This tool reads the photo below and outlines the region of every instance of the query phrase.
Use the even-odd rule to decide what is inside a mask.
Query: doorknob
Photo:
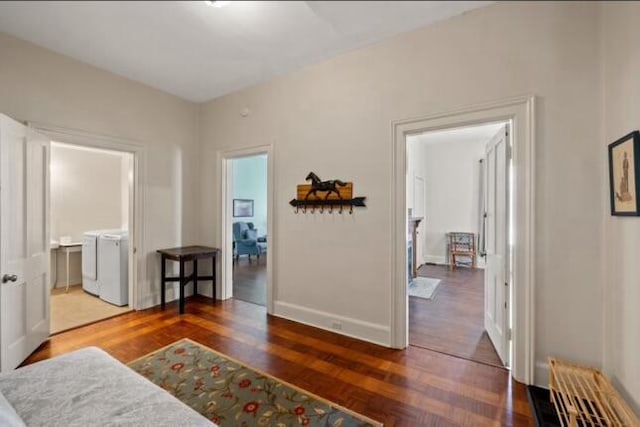
[[[18,278],[16,274],[12,275],[6,274],[2,276],[2,283],[12,282],[16,282]]]

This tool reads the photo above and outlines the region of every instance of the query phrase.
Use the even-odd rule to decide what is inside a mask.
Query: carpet
[[[251,368],[233,359],[205,346],[188,339],[183,339],[131,362],[127,365],[221,427],[232,426],[275,426],[279,427],[296,426],[331,426],[335,427],[370,426],[382,426],[382,424],[312,394],[260,371]]]
[[[427,299],[432,299],[433,295],[441,281],[440,279],[437,279],[425,277],[415,277],[411,282],[408,289],[409,295],[412,296]]]
[[[529,400],[536,423],[536,427],[560,427],[561,424],[554,407],[550,400],[550,394],[549,390],[534,386],[529,385],[527,388],[527,392]]]

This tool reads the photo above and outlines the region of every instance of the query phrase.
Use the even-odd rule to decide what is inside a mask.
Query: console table
[[[185,293],[184,289],[189,282],[193,282],[194,295],[196,296],[198,281],[212,281],[212,297],[214,304],[216,300],[216,258],[220,250],[216,248],[203,246],[186,246],[166,249],[162,249],[157,251],[161,256],[161,306],[164,310],[166,301],[166,283],[179,282],[179,313],[184,314]],[[210,258],[212,267],[212,276],[198,276],[198,260]],[[169,260],[179,262],[179,277],[168,277],[166,274],[166,261]],[[185,262],[193,262],[193,268],[192,274],[186,277],[185,274]]]

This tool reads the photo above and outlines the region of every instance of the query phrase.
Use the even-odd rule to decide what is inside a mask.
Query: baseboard
[[[548,388],[549,384],[549,367],[547,361],[536,361],[535,364],[534,380],[533,384],[539,387],[544,388]]]
[[[157,306],[161,304],[161,296],[160,291],[144,295],[138,302],[138,306],[137,310],[142,310],[150,308]],[[177,285],[176,284],[175,288],[167,287],[165,297],[167,303],[173,301],[178,300],[179,297]],[[193,295],[192,289],[189,284],[185,290],[185,296],[189,297]]]
[[[327,312],[317,310],[302,306],[281,301],[274,301],[274,311],[273,315],[300,323],[369,342],[386,347],[390,347],[390,329],[388,326],[364,321]],[[333,327],[337,322],[341,325],[340,329]]]
[[[446,263],[446,259],[444,256],[426,255],[424,257],[424,263],[438,264],[445,265]]]

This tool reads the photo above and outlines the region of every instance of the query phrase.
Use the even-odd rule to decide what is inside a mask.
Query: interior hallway
[[[233,266],[233,298],[263,306],[266,306],[266,269],[267,255],[263,254],[256,262],[256,257],[252,256],[250,264],[246,256],[242,256]]]
[[[503,366],[484,328],[484,270],[458,267],[452,271],[445,265],[422,265],[418,271],[419,276],[441,279],[432,299],[409,297],[409,344],[495,366]]]

